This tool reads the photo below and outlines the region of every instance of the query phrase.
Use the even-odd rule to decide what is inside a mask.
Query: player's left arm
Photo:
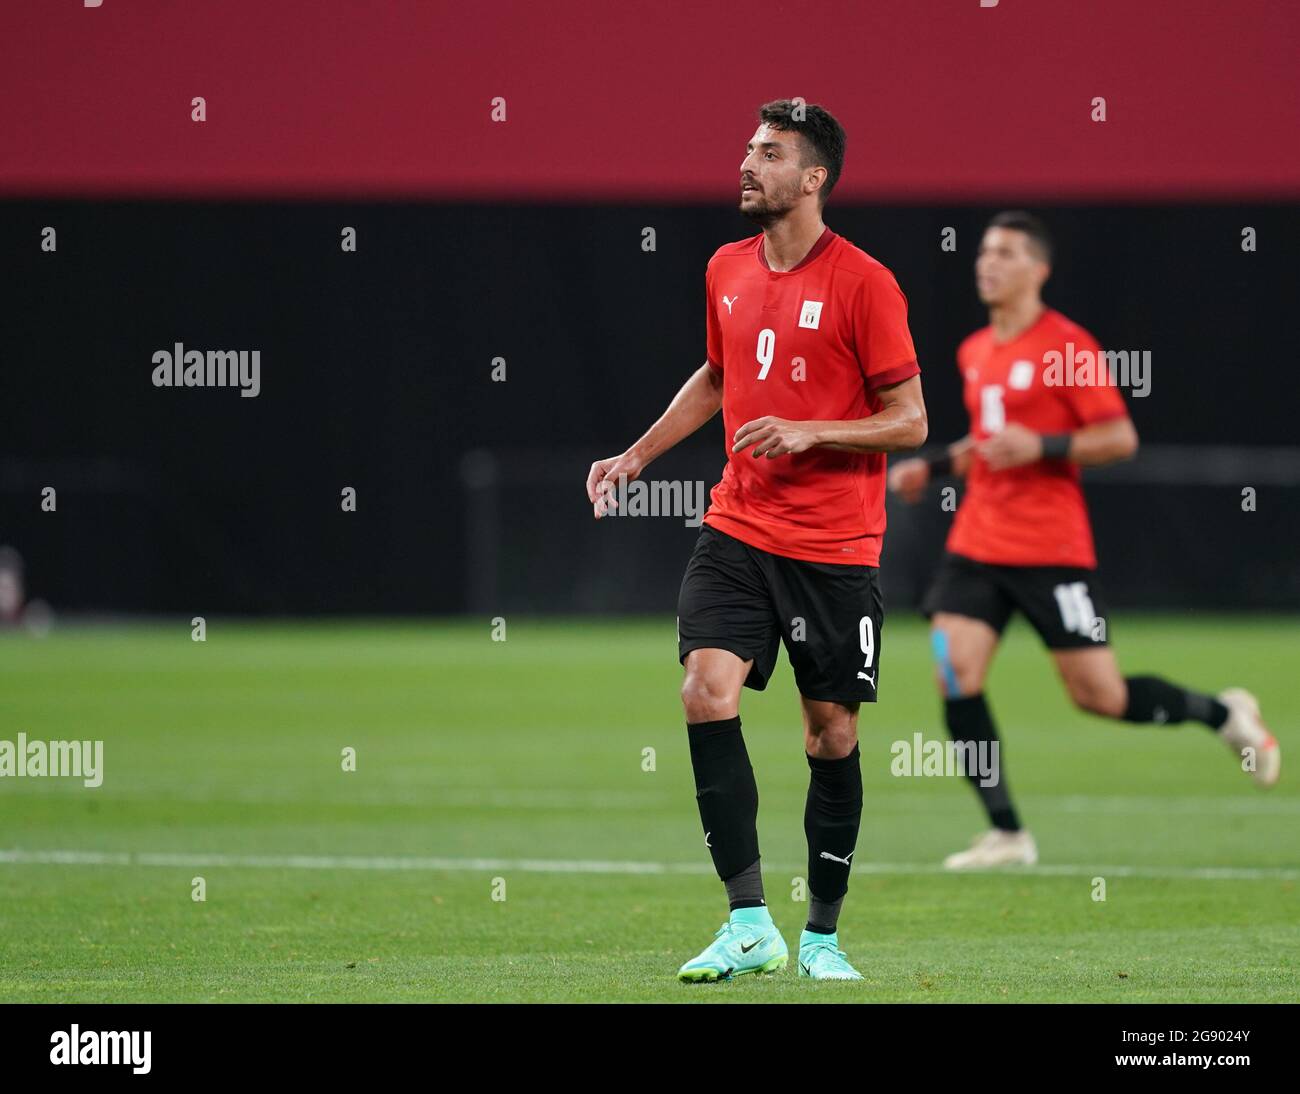
[[[980,444],[977,449],[992,471],[999,471],[1024,465],[1046,458],[1066,458],[1082,466],[1101,466],[1130,458],[1137,452],[1138,435],[1130,418],[1125,415],[1083,426],[1071,433],[1044,436],[1018,423],[1008,423],[1003,429]]]
[[[1019,423],[1008,423],[1002,430],[979,445],[978,450],[991,470],[999,471],[1046,459],[1067,459],[1081,466],[1100,466],[1131,458],[1138,449],[1138,435],[1129,415],[1125,402],[1108,369],[1098,368],[1090,382],[1062,386],[1054,389],[1076,425],[1072,431],[1055,434],[1041,435]],[[1081,331],[1075,336],[1080,346],[1092,352],[1095,360],[1101,361],[1101,347],[1089,333]]]
[[[738,429],[733,440],[733,453],[753,446],[753,457],[766,456],[770,458],[802,452],[816,446],[862,452],[884,453],[917,448],[924,443],[928,435],[928,423],[919,374],[908,379],[874,389],[882,408],[868,418],[840,421],[793,421],[767,416],[746,423]]]
[[[875,388],[875,393],[881,404],[881,410],[866,418],[842,421],[826,421],[807,423],[812,427],[816,446],[862,452],[895,452],[919,448],[928,438],[928,421],[920,376],[916,374],[903,381]]]

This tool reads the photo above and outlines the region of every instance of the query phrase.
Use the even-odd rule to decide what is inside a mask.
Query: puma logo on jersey
[[[729,315],[732,315],[732,305],[739,300],[739,295],[733,298],[730,298],[724,295],[722,298],[722,302],[727,306]]]
[[[856,674],[859,679],[866,680],[874,689],[875,685],[874,675],[869,675],[864,672],[860,671]]]
[[[853,851],[849,852],[848,856],[842,858],[824,851],[820,853],[820,858],[838,862],[847,866],[851,865],[849,861],[855,852]]]

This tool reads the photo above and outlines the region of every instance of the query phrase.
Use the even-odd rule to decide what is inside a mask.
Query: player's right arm
[[[587,493],[597,520],[616,504],[612,494],[621,476],[626,476],[627,481],[634,481],[651,461],[697,430],[717,413],[722,404],[723,372],[706,361],[684,384],[659,419],[625,453],[593,462],[587,481]]]
[[[974,442],[972,436],[968,435],[947,446],[940,456],[928,459],[917,457],[899,461],[890,468],[888,479],[889,488],[910,505],[920,501],[932,478],[940,474],[950,474],[964,478],[970,466]]]

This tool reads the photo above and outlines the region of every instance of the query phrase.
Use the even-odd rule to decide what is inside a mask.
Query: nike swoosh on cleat
[[[747,953],[767,939],[765,935],[764,937],[754,942],[747,946],[743,944],[741,946],[741,953]]]

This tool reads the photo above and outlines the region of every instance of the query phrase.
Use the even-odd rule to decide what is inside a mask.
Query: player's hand
[[[977,450],[992,471],[999,471],[1025,465],[1042,459],[1042,440],[1039,434],[1018,423],[1008,423],[1001,431],[977,445]]]
[[[587,481],[587,491],[589,499],[593,504],[594,519],[599,519],[618,506],[613,494],[622,475],[630,482],[636,479],[644,468],[642,462],[628,451],[620,455],[597,461],[592,464]]]
[[[733,440],[733,453],[738,453],[753,445],[752,456],[774,458],[784,455],[804,452],[817,444],[817,436],[813,423],[788,421],[774,416],[764,416],[744,424],[737,430]]]
[[[961,440],[949,446],[948,451],[952,466],[952,472],[956,477],[964,478],[968,475],[975,450],[975,440],[969,435]]]
[[[922,500],[930,479],[929,463],[924,459],[915,457],[902,460],[890,467],[888,475],[888,485],[890,490],[899,495],[906,504],[915,504]]]

